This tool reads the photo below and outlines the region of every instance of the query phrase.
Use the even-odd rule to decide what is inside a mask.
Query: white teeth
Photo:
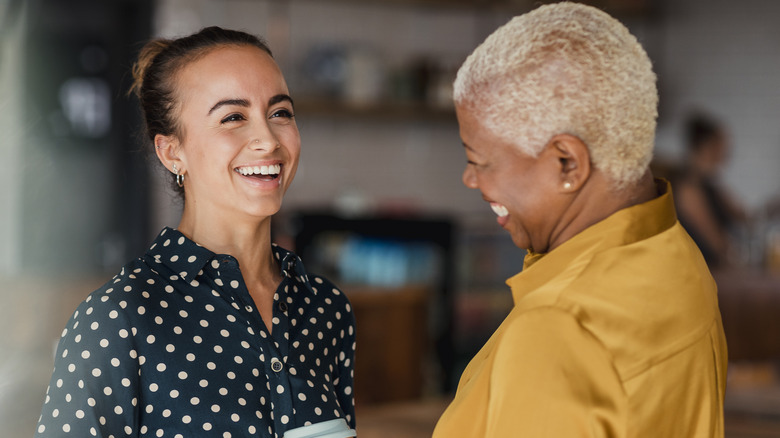
[[[509,213],[506,207],[500,204],[492,203],[490,205],[495,214],[499,216],[500,217],[504,217],[508,215]]]
[[[280,174],[281,170],[281,164],[276,164],[274,165],[253,166],[243,167],[237,169],[239,173],[246,176],[253,175],[276,175]]]

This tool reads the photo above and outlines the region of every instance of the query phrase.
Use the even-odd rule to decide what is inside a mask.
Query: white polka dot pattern
[[[347,298],[323,277],[308,277],[298,256],[274,245],[273,252],[281,267],[283,280],[274,297],[272,332],[268,332],[247,290],[236,260],[228,255],[217,255],[189,240],[176,230],[165,228],[145,255],[129,264],[109,282],[94,292],[78,307],[64,329],[56,354],[54,371],[34,436],[112,437],[282,436],[285,430],[342,416],[354,428],[353,371],[355,338],[354,321]]]

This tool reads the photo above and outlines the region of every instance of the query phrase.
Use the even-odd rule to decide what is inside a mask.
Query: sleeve
[[[54,362],[54,369],[35,434],[35,438],[64,437],[138,437],[137,420],[139,365],[138,356],[133,347],[132,327],[122,309],[113,305],[107,300],[96,299],[99,295],[93,294],[80,305],[66,325],[58,345]]]
[[[624,390],[608,352],[602,344],[571,315],[558,309],[545,308],[526,312],[512,322],[497,349],[491,378],[487,425],[488,437],[526,436],[541,437],[625,437],[625,423],[626,399]]]
[[[341,343],[341,349],[339,353],[339,360],[338,379],[335,385],[339,403],[351,428],[355,428],[356,424],[355,414],[354,391],[354,367],[356,342],[355,323],[355,319],[350,302],[346,300],[346,318],[347,322],[344,337]]]

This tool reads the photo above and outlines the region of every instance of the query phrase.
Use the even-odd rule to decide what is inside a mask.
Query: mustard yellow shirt
[[[697,247],[677,221],[669,184],[658,180],[659,198],[620,211],[583,231],[546,255],[533,254],[526,257],[523,271],[507,281],[512,290],[515,305],[505,320],[464,371],[454,399],[437,424],[433,438],[502,437],[722,437],[727,351],[716,294],[716,286]]]

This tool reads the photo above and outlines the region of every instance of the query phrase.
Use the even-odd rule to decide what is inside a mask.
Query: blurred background
[[[147,38],[185,35],[212,24],[249,31],[267,39],[288,81],[303,142],[302,162],[274,228],[277,242],[301,254],[309,270],[330,276],[351,297],[358,321],[357,397],[360,437],[429,436],[464,367],[513,305],[504,280],[521,269],[523,255],[495,223],[495,217],[478,193],[465,188],[459,181],[465,160],[450,99],[452,78],[461,62],[497,26],[545,1],[513,0],[0,0],[0,313],[0,437],[31,437],[52,368],[52,355],[62,327],[78,303],[130,259],[141,254],[163,225],[177,226],[180,207],[157,163],[149,158],[134,97],[127,97],[133,58]],[[780,207],[780,96],[779,3],[768,0],[607,0],[591,2],[621,19],[647,49],[659,78],[660,112],[654,169],[679,185],[684,208],[692,206],[691,227],[708,221],[706,211],[713,210],[723,250],[713,264],[730,352],[730,371],[726,404],[728,437],[780,437]],[[691,116],[704,114],[717,128],[702,136],[709,147],[691,146]],[[709,150],[704,199],[687,186],[703,150]],[[349,269],[359,259],[362,270]]]

